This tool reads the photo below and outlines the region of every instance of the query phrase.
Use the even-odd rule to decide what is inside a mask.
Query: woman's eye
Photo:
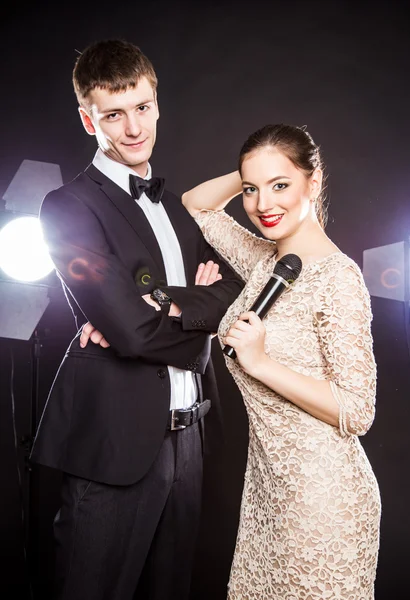
[[[243,193],[247,194],[251,194],[256,192],[256,188],[252,186],[248,186],[248,187],[243,188]]]
[[[285,189],[289,186],[285,183],[276,183],[273,189],[277,191],[280,191]]]
[[[111,113],[107,115],[107,119],[110,120],[112,120],[118,117],[118,113]]]

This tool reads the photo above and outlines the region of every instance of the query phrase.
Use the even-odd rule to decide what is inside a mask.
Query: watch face
[[[152,295],[153,299],[157,301],[160,305],[165,304],[167,304],[171,302],[171,298],[165,293],[162,290],[156,289],[152,292]]]

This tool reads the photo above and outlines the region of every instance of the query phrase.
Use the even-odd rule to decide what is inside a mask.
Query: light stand
[[[52,268],[52,264],[46,267],[42,262],[44,253],[35,230],[40,230],[37,219],[43,198],[49,192],[60,187],[63,182],[59,165],[24,159],[3,196],[5,207],[0,213],[0,338],[30,341],[30,383],[28,421],[28,431],[18,439],[15,414],[14,387],[14,365],[13,346],[9,347],[12,361],[11,394],[13,426],[19,479],[22,480],[18,455],[18,449],[24,447],[25,495],[20,483],[24,515],[24,531],[26,562],[29,572],[29,583],[33,562],[34,550],[31,517],[31,510],[34,490],[32,473],[29,458],[37,428],[39,411],[40,363],[42,346],[38,325],[49,303],[48,291],[58,283],[54,272],[46,284],[30,283],[36,280],[44,279]]]
[[[17,465],[22,502],[24,538],[24,551],[30,569],[32,550],[32,530],[31,525],[33,484],[29,459],[30,454],[37,427],[39,402],[40,361],[42,345],[38,330],[38,324],[50,301],[49,296],[49,288],[44,285],[23,283],[14,281],[0,281],[0,338],[11,340],[22,340],[30,343],[29,353],[30,359],[28,424],[23,435],[17,436],[16,409],[14,383],[14,357],[12,345],[10,349],[12,365],[12,374],[10,386],[14,435],[14,442],[17,454]],[[20,471],[20,463],[18,457],[20,447],[24,449],[24,475]]]

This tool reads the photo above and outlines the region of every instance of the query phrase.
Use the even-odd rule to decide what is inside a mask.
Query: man
[[[41,421],[31,459],[63,471],[62,507],[55,520],[57,597],[62,600],[132,600],[143,569],[148,588],[140,597],[162,600],[183,600],[189,596],[190,575],[200,508],[203,419],[210,406],[207,389],[216,387],[209,362],[211,332],[216,331],[219,321],[242,287],[229,268],[221,264],[221,279],[213,263],[218,260],[178,198],[164,190],[163,180],[151,177],[150,158],[155,141],[158,110],[155,73],[150,62],[136,46],[120,41],[105,41],[89,46],[76,62],[73,79],[83,125],[88,133],[96,136],[99,148],[92,164],[72,182],[45,196],[40,215],[44,234],[69,301],[80,325],[88,321],[105,336],[101,344],[83,346],[87,336],[79,331],[68,350],[56,378]],[[198,282],[210,285],[194,286],[198,263],[206,264],[205,275],[198,274]]]

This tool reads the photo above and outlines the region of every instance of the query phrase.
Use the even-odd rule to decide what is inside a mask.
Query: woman
[[[369,298],[359,267],[337,248],[324,232],[322,189],[323,172],[319,150],[308,133],[302,129],[284,125],[267,126],[251,135],[241,150],[239,164],[245,211],[266,239],[257,238],[222,211],[228,200],[239,193],[240,175],[234,173],[198,186],[183,196],[183,203],[196,219],[207,240],[247,283],[242,293],[228,311],[219,328],[220,341],[235,348],[237,360],[226,358],[226,362],[243,396],[249,418],[250,440],[238,535],[229,584],[228,600],[369,600],[374,598],[374,586],[379,540],[380,500],[377,483],[358,436],[366,433],[373,421],[376,377],[370,329],[371,315]],[[247,312],[273,272],[275,263],[287,253],[297,254],[303,262],[302,273],[293,285],[282,294],[262,322],[254,313]]]

